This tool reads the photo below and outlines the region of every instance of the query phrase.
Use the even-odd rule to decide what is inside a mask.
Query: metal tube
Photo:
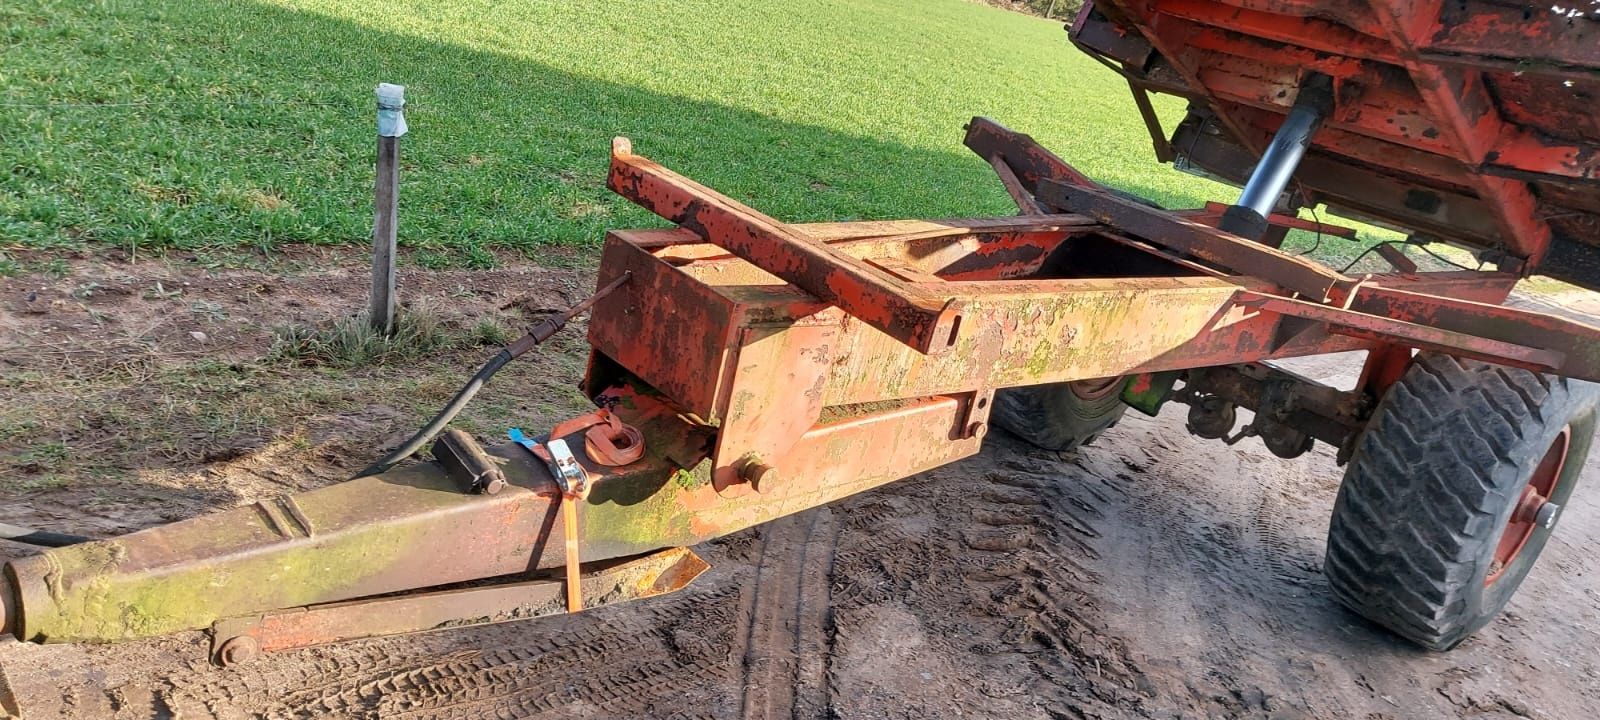
[[[1318,110],[1298,101],[1291,110],[1251,175],[1236,204],[1252,209],[1264,217],[1270,213],[1291,179],[1311,141],[1312,135],[1320,125],[1323,116]]]
[[[1296,101],[1251,175],[1237,202],[1225,215],[1222,229],[1253,239],[1259,239],[1267,229],[1265,220],[1290,182],[1323,119],[1332,110],[1333,100],[1331,77],[1313,73],[1302,84]]]

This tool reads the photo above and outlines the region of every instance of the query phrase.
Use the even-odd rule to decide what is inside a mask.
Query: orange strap
[[[578,539],[578,516],[577,507],[580,501],[575,495],[562,494],[562,508],[565,530],[566,564],[566,593],[567,609],[570,614],[583,610],[581,586],[581,574]]]

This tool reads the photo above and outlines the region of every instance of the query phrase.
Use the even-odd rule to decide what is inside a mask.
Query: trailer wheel
[[[1005,389],[996,393],[992,419],[996,424],[1033,445],[1049,450],[1064,451],[1088,444],[1097,438],[1101,432],[1115,424],[1126,408],[1120,397],[1125,378],[1118,377]]]
[[[1450,650],[1497,615],[1534,565],[1577,481],[1596,429],[1595,385],[1437,354],[1422,353],[1387,393],[1359,439],[1334,506],[1324,567],[1335,597],[1357,613],[1431,650]]]

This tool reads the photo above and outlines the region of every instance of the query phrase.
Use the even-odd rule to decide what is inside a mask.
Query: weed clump
[[[345,368],[406,362],[436,353],[488,345],[499,345],[509,341],[511,333],[496,321],[485,319],[466,329],[455,327],[445,320],[436,307],[428,303],[416,303],[400,309],[396,317],[394,333],[386,335],[371,326],[366,313],[339,319],[321,326],[285,326],[277,329],[267,358],[305,365]]]

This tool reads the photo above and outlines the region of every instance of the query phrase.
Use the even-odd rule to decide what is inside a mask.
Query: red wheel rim
[[[1078,397],[1085,400],[1099,400],[1119,390],[1124,377],[1120,376],[1115,377],[1076,381],[1069,383],[1070,390]]]
[[[1568,454],[1570,443],[1570,427],[1566,427],[1559,433],[1522,490],[1516,506],[1513,510],[1496,549],[1485,583],[1489,585],[1498,581],[1504,572],[1518,557],[1538,528],[1537,515],[1553,494],[1560,480]]]

